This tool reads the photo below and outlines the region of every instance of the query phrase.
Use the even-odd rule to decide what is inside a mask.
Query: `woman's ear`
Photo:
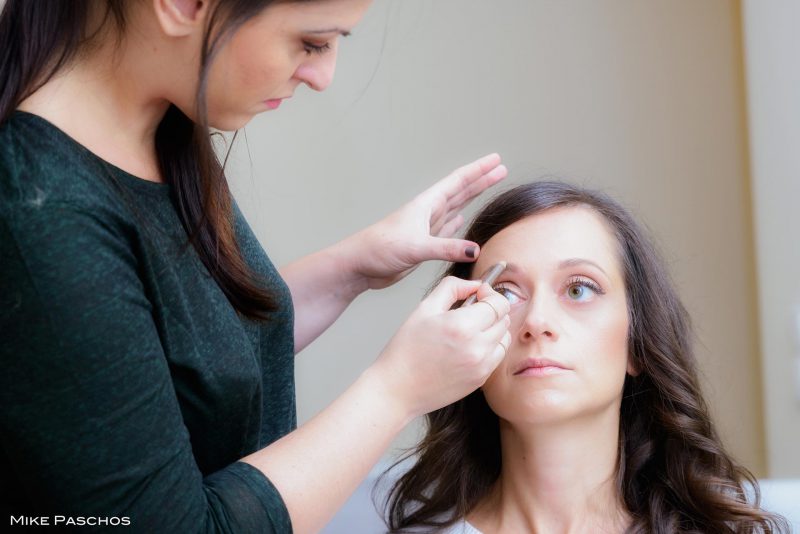
[[[640,374],[641,370],[637,364],[635,363],[635,359],[633,354],[629,354],[627,361],[626,373],[634,377],[638,376]]]
[[[203,30],[210,0],[152,0],[154,10],[160,25],[165,34],[171,37],[184,37]]]

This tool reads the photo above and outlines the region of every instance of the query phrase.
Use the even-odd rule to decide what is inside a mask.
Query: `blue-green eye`
[[[512,291],[508,288],[503,286],[496,286],[492,289],[504,296],[512,305],[520,301],[521,297]]]
[[[585,302],[598,294],[602,294],[603,292],[598,286],[586,280],[580,279],[578,280],[571,280],[567,288],[567,298],[576,302]]]

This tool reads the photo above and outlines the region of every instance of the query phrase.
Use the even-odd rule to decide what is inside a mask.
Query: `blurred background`
[[[694,321],[704,390],[725,445],[736,458],[761,478],[800,478],[800,250],[797,233],[800,228],[800,73],[798,67],[800,3],[793,0],[493,0],[376,0],[361,25],[341,45],[335,82],[321,95],[304,87],[278,111],[259,116],[238,136],[229,165],[233,192],[273,261],[280,265],[333,243],[380,219],[459,165],[496,150],[510,170],[510,178],[473,204],[466,216],[500,190],[543,177],[554,177],[604,190],[623,202],[652,232]],[[300,424],[328,405],[373,361],[443,267],[434,263],[425,265],[395,287],[361,296],[331,329],[297,357],[298,408]],[[396,441],[386,460],[417,439],[422,426],[415,422]]]

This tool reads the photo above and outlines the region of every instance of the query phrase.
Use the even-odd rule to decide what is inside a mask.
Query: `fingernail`
[[[471,246],[466,248],[465,252],[466,256],[472,259],[475,258],[475,254],[477,250],[477,247],[473,246]]]

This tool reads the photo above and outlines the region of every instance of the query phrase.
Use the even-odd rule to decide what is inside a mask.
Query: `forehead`
[[[504,260],[526,266],[533,265],[544,267],[552,267],[565,260],[576,258],[589,260],[598,264],[607,272],[614,271],[619,273],[619,246],[610,226],[600,214],[587,206],[571,206],[551,209],[522,219],[503,229],[484,244],[476,266],[476,272],[481,272],[494,263]]]

